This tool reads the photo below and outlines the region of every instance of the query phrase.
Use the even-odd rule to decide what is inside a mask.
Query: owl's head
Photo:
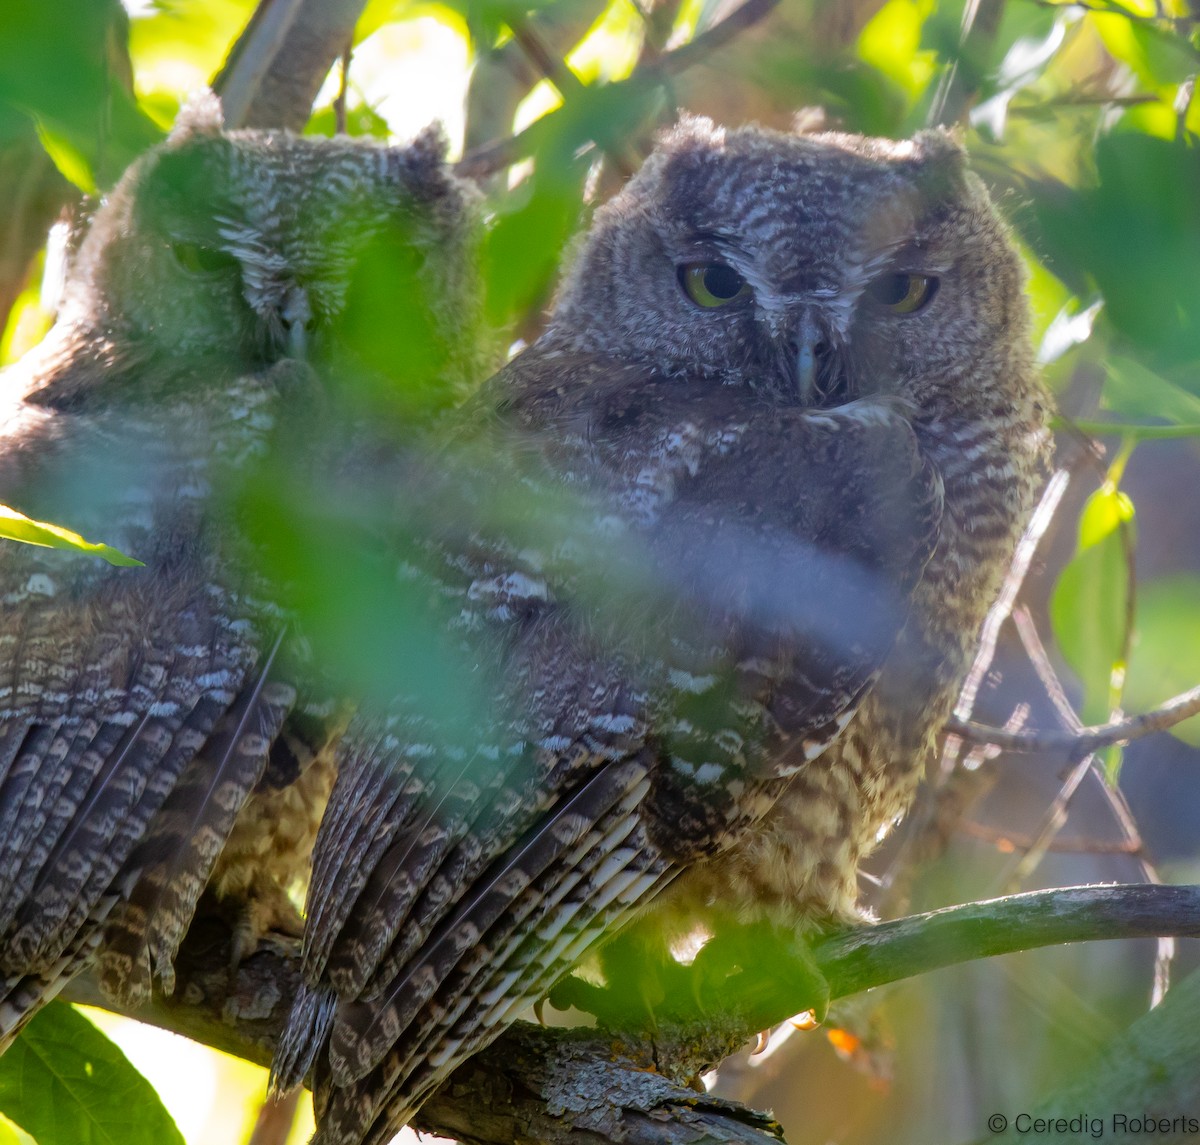
[[[932,389],[947,390],[969,374],[982,401],[980,375],[1030,369],[1022,266],[981,182],[967,170],[963,150],[944,131],[925,132],[904,143],[839,134],[793,135],[752,127],[725,131],[702,119],[689,119],[669,133],[635,178],[600,212],[561,293],[550,335],[581,351],[641,360],[660,372],[715,377],[805,404],[830,407],[871,393],[894,393],[925,406]]]
[[[334,330],[344,333],[346,320],[383,323],[391,340],[403,343],[409,328],[443,333],[449,345],[453,319],[472,309],[473,240],[477,211],[472,191],[446,171],[441,133],[431,130],[407,146],[383,147],[359,140],[296,137],[282,131],[222,131],[219,107],[212,96],[186,108],[169,139],[132,166],[93,218],[69,279],[62,321],[86,329],[132,359],[222,359],[239,370],[265,365],[285,356],[318,355]],[[421,321],[405,324],[413,311],[421,311]]]

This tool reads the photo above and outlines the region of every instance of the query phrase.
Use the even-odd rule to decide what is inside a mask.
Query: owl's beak
[[[312,313],[307,294],[303,287],[294,284],[288,291],[281,313],[281,317],[286,331],[287,356],[301,361],[305,360],[307,352],[307,333],[312,320]]]
[[[806,313],[797,321],[789,342],[793,358],[797,396],[803,405],[813,405],[818,396],[817,377],[817,348],[823,341],[823,336],[811,315]]]
[[[800,343],[795,357],[796,367],[796,379],[798,395],[802,404],[811,405],[816,393],[816,366],[815,343],[812,339]]]
[[[847,363],[838,351],[836,338],[812,310],[807,308],[791,317],[782,347],[791,396],[803,406],[826,408],[848,399]]]

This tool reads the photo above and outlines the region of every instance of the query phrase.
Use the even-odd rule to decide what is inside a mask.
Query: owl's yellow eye
[[[238,263],[235,257],[223,250],[195,243],[183,242],[174,242],[169,244],[173,255],[181,268],[193,275],[209,276],[237,269]]]
[[[734,269],[721,263],[696,263],[683,265],[679,269],[679,280],[685,292],[692,301],[703,308],[716,308],[725,306],[750,293],[750,286]]]
[[[936,292],[938,285],[938,278],[926,275],[905,273],[892,273],[881,276],[868,285],[866,292],[876,304],[896,314],[914,314],[928,304]]]

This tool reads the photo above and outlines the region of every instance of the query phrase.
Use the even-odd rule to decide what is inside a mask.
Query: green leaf
[[[1096,150],[1098,185],[1078,191],[1047,183],[1036,188],[1036,207],[1041,234],[1034,240],[1050,257],[1050,268],[1078,293],[1087,294],[1092,281],[1104,295],[1106,323],[1140,352],[1141,359],[1168,375],[1194,369],[1200,358],[1200,293],[1195,287],[1200,270],[1200,152],[1182,140],[1166,140],[1133,131],[1123,131],[1101,138]]]
[[[1195,73],[1200,65],[1200,56],[1184,37],[1154,23],[1136,20],[1114,13],[1091,13],[1089,18],[1110,53],[1130,68],[1146,87],[1159,90],[1183,82]]]
[[[1104,390],[1104,403],[1106,408],[1126,416],[1136,418],[1158,417],[1180,425],[1194,425],[1200,422],[1200,396],[1192,393],[1135,359],[1119,355],[1109,355],[1107,363],[1108,375]]]
[[[1083,715],[1084,723],[1103,723],[1109,716],[1113,678],[1123,672],[1122,656],[1126,621],[1126,603],[1129,581],[1122,527],[1133,522],[1133,505],[1127,496],[1108,483],[1090,497],[1080,521],[1080,536],[1076,555],[1061,573],[1051,600],[1050,613],[1055,635],[1065,658],[1079,677],[1084,692]]]
[[[936,7],[931,0],[889,0],[866,24],[857,42],[857,53],[860,59],[890,79],[902,89],[912,104],[926,88],[933,77],[937,66],[936,55],[932,50],[920,50],[923,26]]]
[[[72,550],[98,556],[114,566],[127,567],[142,566],[143,562],[136,560],[105,544],[90,542],[77,534],[60,526],[34,520],[0,503],[0,537],[37,546]]]
[[[1137,639],[1126,684],[1126,707],[1131,711],[1151,710],[1172,697],[1195,686],[1200,680],[1200,576],[1188,574],[1161,578],[1138,587]],[[1171,728],[1172,734],[1190,744],[1200,747],[1200,716]]]
[[[0,1112],[36,1138],[40,1145],[185,1145],[183,1137],[149,1083],[134,1068],[121,1051],[90,1022],[70,1006],[54,1002],[35,1017],[0,1061]]]
[[[52,128],[45,123],[37,123],[37,132],[40,142],[60,173],[70,182],[87,194],[96,194],[97,188],[91,166],[86,157],[67,135]]]
[[[52,138],[57,163],[70,155],[65,174],[79,185],[109,186],[139,153],[162,138],[159,130],[139,107],[131,92],[127,46],[128,20],[118,0],[56,0],[52,5],[36,0],[5,0],[0,5],[0,42],[5,48],[4,67],[0,69],[0,100],[28,115]]]

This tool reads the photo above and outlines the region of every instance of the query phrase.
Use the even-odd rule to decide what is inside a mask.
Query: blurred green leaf
[[[1107,358],[1108,372],[1104,390],[1104,408],[1131,418],[1161,418],[1180,425],[1194,425],[1200,422],[1200,394],[1188,391],[1135,359],[1114,353]],[[1200,391],[1200,378],[1193,378],[1193,382]]]
[[[1038,188],[1037,210],[1045,249],[1050,253],[1053,267],[1068,283],[1081,270],[1089,274],[1104,295],[1106,321],[1146,355],[1146,361],[1161,369],[1200,361],[1200,238],[1200,151],[1183,141],[1160,139],[1136,132],[1122,132],[1104,137],[1096,147],[1097,185],[1077,192],[1066,188]]]
[[[34,118],[55,139],[60,155],[71,149],[78,158],[66,166],[88,168],[87,179],[77,174],[76,180],[101,186],[111,185],[133,158],[162,137],[158,129],[139,107],[130,91],[127,45],[128,21],[118,0],[58,0],[52,5],[33,0],[6,0],[0,7],[0,42],[6,46],[4,66],[0,71],[0,99]]]
[[[1054,632],[1065,658],[1080,679],[1084,694],[1082,717],[1086,724],[1101,723],[1108,719],[1114,674],[1122,671],[1129,575],[1121,529],[1134,521],[1133,504],[1125,494],[1108,483],[1089,498],[1081,518],[1076,554],[1061,573],[1050,602],[1050,614]]]
[[[923,26],[936,7],[934,0],[888,0],[865,26],[858,39],[857,50],[860,59],[887,77],[904,91],[910,103],[914,103],[933,77],[937,61],[934,51],[920,48]]]
[[[53,1002],[36,1016],[0,1061],[0,1111],[44,1145],[185,1145],[183,1138],[150,1084],[133,1068],[122,1052],[72,1006]]]
[[[1158,90],[1181,83],[1200,69],[1200,54],[1186,39],[1170,29],[1149,21],[1131,18],[1120,14],[1092,12],[1088,17],[1113,57],[1127,65],[1144,85],[1152,90]]]
[[[487,295],[488,321],[502,329],[545,303],[558,276],[561,258],[582,217],[584,180],[595,155],[592,140],[619,153],[661,100],[657,89],[633,79],[584,88],[562,107],[540,119],[531,129],[540,136],[534,173],[501,206],[485,241],[483,264]]]
[[[0,503],[0,537],[36,546],[72,550],[100,557],[111,565],[122,567],[142,566],[143,562],[134,559],[105,544],[89,542],[77,534],[60,526],[36,521]]]
[[[44,121],[37,125],[38,137],[44,149],[61,175],[78,188],[88,194],[96,194],[97,188],[90,162],[69,137],[49,127]]]
[[[1195,686],[1200,679],[1200,576],[1193,574],[1161,578],[1139,586],[1137,636],[1126,685],[1126,705],[1129,711],[1149,711],[1174,696]],[[1172,734],[1192,745],[1200,747],[1200,716],[1171,728]]]

